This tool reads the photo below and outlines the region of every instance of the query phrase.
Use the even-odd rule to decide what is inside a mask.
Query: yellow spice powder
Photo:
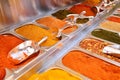
[[[48,30],[46,30],[38,26],[31,24],[26,24],[28,25],[21,26],[21,27],[16,29],[15,32],[19,34],[28,39],[33,40],[37,42],[43,38],[45,36],[49,37],[48,38],[45,42],[41,44],[41,46],[45,46],[48,47],[54,45],[57,41],[58,43],[58,39],[54,36],[56,35],[54,35]]]
[[[59,69],[52,69],[50,70],[49,70],[46,72],[39,74],[37,74],[37,73],[31,76],[28,80],[82,80],[80,79],[79,79],[73,76],[67,72],[63,70]]]

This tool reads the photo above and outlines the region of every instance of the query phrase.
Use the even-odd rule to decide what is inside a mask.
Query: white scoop
[[[115,56],[115,57],[119,57],[120,59],[120,45],[115,45],[117,44],[113,45],[109,45],[105,47],[104,46],[103,53]]]

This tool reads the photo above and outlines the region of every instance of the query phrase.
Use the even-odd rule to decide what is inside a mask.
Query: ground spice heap
[[[76,31],[78,28],[78,26],[74,25],[70,26],[69,27],[64,29],[62,32],[62,33],[66,34],[70,34],[72,32]]]
[[[98,6],[101,2],[103,0],[86,0],[82,3],[92,6]]]
[[[101,27],[105,29],[111,30],[114,31],[120,32],[120,23],[119,22],[109,21],[105,21],[101,23],[100,26]],[[118,18],[118,20],[119,20],[119,19]]]
[[[87,50],[93,53],[94,55],[94,53],[105,57],[116,61],[120,62],[120,59],[117,57],[103,53],[103,50],[105,46],[112,45],[108,43],[97,39],[91,38],[87,38],[85,39],[84,39],[81,41],[79,46],[82,48]]]
[[[118,67],[114,65],[108,63],[104,61],[97,58],[91,56],[83,52],[76,50],[72,50],[74,51],[71,51],[66,55],[63,57],[62,62],[65,66],[73,70],[77,71],[77,72],[82,74],[92,79],[93,80],[120,80],[120,67]]]
[[[42,28],[38,26],[31,24],[27,24],[29,25],[25,25],[20,27],[15,30],[16,32],[17,33],[23,36],[28,39],[38,42],[39,41],[44,37],[47,36],[48,38],[46,41],[41,44],[41,46],[48,47],[53,46],[56,42],[57,44],[58,40],[55,35],[54,35],[50,32],[49,31]]]
[[[73,6],[68,10],[72,12],[72,13],[79,14],[83,11],[86,11],[86,14],[84,15],[89,16],[95,16],[96,14],[96,10],[89,6],[84,4],[78,4]]]
[[[50,28],[50,29],[55,28],[62,28],[66,23],[66,22],[53,17],[49,16],[41,18],[35,21],[38,22],[36,23],[42,24]]]
[[[106,30],[102,29],[96,29],[92,31],[91,34],[96,37],[99,38],[109,41],[115,43],[120,44],[120,37],[118,33]]]
[[[38,54],[33,55],[28,59],[20,64],[16,65],[7,58],[9,51],[24,41],[12,35],[0,35],[0,65],[5,68],[12,69],[18,68],[26,64],[38,55]]]
[[[15,65],[11,62],[8,60],[7,56],[10,50],[22,42],[24,42],[22,40],[14,36],[10,35],[0,35],[0,63],[3,67],[11,69],[12,68],[16,68],[21,65]]]
[[[68,23],[64,21],[66,20],[60,20],[56,18],[50,16],[46,16],[48,17],[41,18],[35,21],[38,23],[46,26],[49,27],[49,31],[53,33],[57,34],[58,30],[59,29],[63,27]],[[68,26],[70,27],[64,29],[62,32],[65,34],[69,34],[74,31],[79,27],[75,25],[72,26]]]
[[[59,69],[55,68],[57,69],[52,69],[42,73],[37,73],[31,76],[28,80],[82,80],[75,77],[67,72],[63,70]]]
[[[5,68],[1,66],[0,67],[0,80],[4,80],[4,78],[6,74]]]
[[[120,17],[111,16],[106,19],[111,21],[120,23]]]

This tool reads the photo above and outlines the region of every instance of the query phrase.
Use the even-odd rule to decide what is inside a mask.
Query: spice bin
[[[82,75],[78,75],[77,73],[77,75],[73,72],[72,72],[69,70],[63,69],[65,68],[60,67],[55,64],[53,65],[43,72],[34,74],[34,75],[29,78],[28,80],[37,79],[39,76],[39,79],[43,79],[41,78],[45,79],[43,78],[49,79],[53,79],[54,80],[60,78],[58,79],[62,79],[67,80],[65,79],[74,80],[86,80],[90,79]],[[48,78],[46,77],[49,76]],[[34,77],[35,75],[36,77]],[[37,75],[38,76],[36,76],[36,75]],[[41,75],[42,75],[42,76],[41,77]]]
[[[99,76],[101,80],[105,78],[107,80],[107,76],[110,75],[111,79],[113,78],[113,80],[116,78],[112,77],[109,73],[108,75],[105,70],[110,70],[106,65],[112,66],[111,69],[113,68],[113,71],[111,70],[112,75],[115,69],[116,73],[117,74],[112,76],[119,77],[119,71],[117,72],[116,70],[119,70],[119,63],[119,59],[114,56],[110,57],[112,56],[108,54],[102,54],[102,52],[101,51],[99,55],[99,51],[93,50],[96,49],[102,48],[107,45],[120,44],[101,39],[92,34],[93,30],[97,28],[100,28],[100,30],[104,29],[105,30],[110,30],[104,28],[106,27],[102,27],[104,22],[109,21],[111,21],[111,26],[113,22],[117,25],[119,25],[119,22],[115,22],[115,19],[110,19],[109,15],[112,16],[116,16],[116,13],[118,16],[118,10],[115,9],[119,7],[118,3],[119,4],[120,2],[114,1],[113,0],[113,4],[106,9],[101,12],[97,11],[98,10],[96,7],[92,7],[88,5],[89,3],[87,2],[79,3],[65,7],[64,7],[50,11],[49,13],[44,16],[34,17],[30,20],[26,22],[22,22],[13,26],[8,27],[4,27],[6,28],[0,32],[1,51],[0,53],[3,54],[1,61],[3,68],[5,68],[5,75],[4,80],[15,80],[13,79],[19,80],[26,79],[24,80],[30,79],[30,80],[38,77],[41,75],[46,74],[43,76],[48,75],[49,71],[54,74],[54,71],[60,73],[66,74],[66,78],[70,77],[71,80],[81,80],[100,79],[98,78]],[[44,36],[48,36],[48,39],[40,45],[40,51],[39,51],[28,58],[28,59],[21,63],[16,65],[11,62],[10,61],[7,57],[8,54],[11,49],[23,42],[28,40],[32,40],[37,42],[41,40]],[[75,51],[79,58],[80,54],[85,57],[83,60],[83,64],[81,64],[82,62],[81,61],[77,62],[77,58],[75,58],[75,60],[70,61],[68,65],[65,60],[68,55],[66,55],[70,53]],[[86,39],[87,38],[94,38],[93,43],[91,42],[89,43],[90,45],[94,44],[95,46],[98,45],[98,48],[94,46],[92,51],[91,46],[89,48],[85,48],[88,43],[86,42],[86,44],[82,45],[82,40],[84,43],[84,39]],[[95,74],[98,74],[100,73],[96,71],[92,71],[95,69],[97,70],[99,68],[101,72],[105,73],[105,75],[98,75],[94,76],[91,74],[87,74],[87,72],[85,71],[92,72]],[[95,65],[99,65],[98,68],[94,66],[90,65],[85,62],[87,59],[91,61],[90,63]],[[83,9],[76,11],[75,8],[77,9],[78,6],[83,8]],[[77,70],[73,67],[77,66],[79,66],[79,70]],[[116,32],[115,35],[119,32],[112,29],[111,31]],[[94,69],[90,70],[89,68],[86,68],[90,66],[90,67]],[[60,37],[57,37],[58,33],[60,33]],[[101,63],[101,65],[96,63],[98,62],[97,61]],[[61,15],[61,17],[57,17],[57,15]],[[78,63],[78,64],[73,65],[73,63]],[[90,13],[87,11],[91,9]],[[71,55],[72,57],[77,56],[73,54],[74,56]],[[101,26],[97,27],[99,23],[100,25]],[[97,5],[98,8],[101,5]],[[100,76],[106,76],[103,78]],[[72,61],[76,61],[74,62],[72,63]],[[102,67],[104,67],[103,69],[102,71]],[[57,75],[55,76],[59,76],[61,75]],[[96,62],[93,61],[96,60]],[[113,13],[112,15],[110,14]],[[101,21],[104,20],[103,22]]]
[[[74,71],[76,71],[76,72],[84,75],[91,79],[96,79],[94,80],[102,79],[100,80],[104,79],[106,80],[113,79],[113,80],[118,78],[120,77],[119,74],[119,70],[120,68],[116,66],[106,62],[97,58],[93,56],[91,56],[88,54],[87,54],[88,52],[83,50],[76,46],[76,49],[74,48],[68,52],[67,53],[67,54],[62,57],[59,62],[59,64],[57,65],[62,66],[60,65],[59,65],[60,64],[64,65],[64,67],[66,67]],[[118,72],[114,72],[117,70],[118,70]],[[102,73],[104,74],[101,74]]]
[[[101,59],[105,59],[104,60],[109,62],[115,65],[120,66],[119,59],[119,53],[115,51],[119,51],[119,45],[120,47],[119,43],[120,45],[119,41],[120,37],[119,36],[119,25],[120,25],[119,21],[114,21],[116,20],[114,19],[118,18],[117,20],[119,20],[119,18],[120,17],[115,17],[113,16],[114,12],[113,14],[105,18],[106,19],[97,26],[99,27],[97,27],[90,32],[79,44],[80,48],[82,48],[90,52],[92,52],[92,55],[96,54],[100,56],[97,56],[100,58],[101,55]]]

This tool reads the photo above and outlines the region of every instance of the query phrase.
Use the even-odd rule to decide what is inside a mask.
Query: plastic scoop
[[[45,37],[41,39],[38,43],[31,40],[28,40],[20,44],[11,50],[8,54],[7,58],[15,64],[19,64],[27,59],[32,55],[40,50],[40,46],[39,45],[45,41],[46,41],[48,37]]]
[[[120,45],[109,45],[103,48],[103,53],[107,54],[120,58]]]

